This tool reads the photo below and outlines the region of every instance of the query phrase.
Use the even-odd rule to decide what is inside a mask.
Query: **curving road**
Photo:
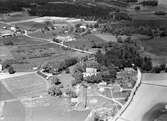
[[[167,90],[167,74],[153,74],[146,73],[142,74],[142,82],[135,95],[132,101],[125,111],[116,121],[148,121],[144,119],[144,115],[152,108],[156,105],[163,102],[165,103],[167,102],[167,98],[166,94]]]

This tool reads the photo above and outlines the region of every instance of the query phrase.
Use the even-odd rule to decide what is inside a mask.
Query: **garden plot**
[[[44,24],[31,21],[30,22],[18,23],[16,25],[24,29],[29,30],[36,30],[44,28],[46,26]]]

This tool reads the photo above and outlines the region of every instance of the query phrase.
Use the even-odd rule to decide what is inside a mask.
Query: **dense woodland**
[[[145,57],[141,56],[140,52],[135,43],[128,41],[130,42],[120,43],[113,43],[111,44],[107,47],[105,47],[106,49],[105,53],[103,53],[100,51],[97,52],[96,57],[98,63],[107,67],[112,67],[113,65],[118,68],[131,67],[134,65],[139,67],[144,71],[151,71],[152,69],[152,65],[151,58],[147,57]]]
[[[48,16],[61,16],[65,17],[64,16],[68,17],[85,16],[96,16],[94,17],[108,16],[110,11],[114,11],[115,10],[116,12],[116,9],[106,8],[94,7],[84,6],[80,4],[73,4],[68,3],[64,4],[60,3],[61,4],[46,4],[42,6],[38,6],[38,7],[35,6],[31,8],[30,13],[32,15],[43,16],[47,15]]]

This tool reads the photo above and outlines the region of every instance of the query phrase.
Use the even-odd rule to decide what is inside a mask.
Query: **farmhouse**
[[[55,38],[61,41],[62,42],[64,42],[75,41],[76,39],[70,36],[59,36],[59,35]]]
[[[10,37],[14,35],[14,34],[15,33],[10,30],[2,30],[0,33],[0,37],[6,38],[4,37]]]
[[[86,68],[86,72],[83,72],[83,76],[84,78],[87,77],[95,75],[97,75],[97,69],[95,68]]]

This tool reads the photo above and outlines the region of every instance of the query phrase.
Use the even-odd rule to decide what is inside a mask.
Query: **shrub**
[[[48,93],[49,94],[52,96],[61,96],[62,94],[62,92],[59,87],[55,86],[51,86],[53,87],[49,88]]]
[[[166,12],[162,11],[155,11],[155,13],[153,14],[158,15],[166,15]]]
[[[136,6],[135,9],[136,11],[140,10],[140,6]]]
[[[9,74],[14,74],[16,72],[12,66],[10,66],[8,70]]]
[[[68,67],[65,71],[66,74],[70,73],[70,69]]]
[[[71,98],[76,98],[77,97],[76,93],[68,88],[67,90],[66,88],[66,94]]]
[[[3,42],[4,45],[14,45],[13,41],[10,39],[5,39]]]
[[[53,76],[50,78],[51,84],[52,85],[57,85],[61,84],[60,80],[55,76]]]

